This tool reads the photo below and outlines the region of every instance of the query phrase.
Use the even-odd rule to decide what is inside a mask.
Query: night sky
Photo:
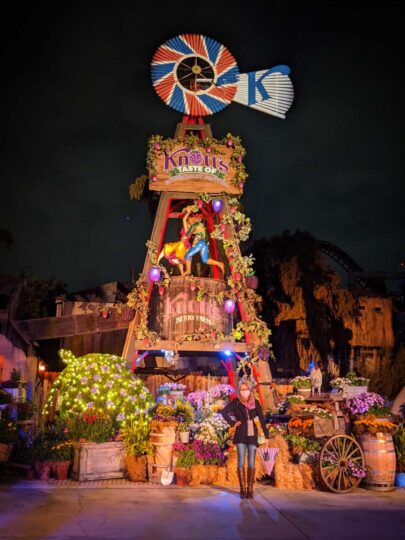
[[[228,131],[240,135],[248,153],[246,164],[250,175],[243,200],[246,213],[252,218],[254,238],[268,237],[286,230],[304,229],[319,238],[335,242],[368,270],[396,270],[405,253],[404,185],[401,181],[400,147],[403,123],[402,54],[404,11],[400,2],[321,2],[232,2],[221,0],[213,2],[144,2],[140,9],[135,2],[112,1],[52,3],[32,2],[28,8],[16,3],[14,13],[3,18],[1,33],[2,96],[1,199],[0,227],[11,230],[15,245],[2,261],[0,273],[53,275],[67,283],[70,291],[116,280],[129,280],[131,267],[140,272],[145,256],[145,242],[150,235],[152,223],[145,203],[130,202],[127,189],[134,177],[144,174],[147,138],[152,132],[172,136],[180,115],[166,106],[156,95],[150,82],[150,61],[158,45],[181,33],[203,33],[226,45],[235,57],[241,73],[270,67],[283,63],[290,66],[296,101],[284,121],[234,103],[211,118],[214,136],[223,137]]]

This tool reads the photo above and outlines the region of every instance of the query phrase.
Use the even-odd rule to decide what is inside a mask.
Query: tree
[[[312,358],[319,360],[326,365],[328,355],[333,354],[335,358],[345,360],[351,332],[343,323],[343,317],[353,313],[355,300],[351,293],[340,286],[340,278],[329,266],[318,249],[316,239],[307,232],[297,230],[294,234],[287,231],[268,240],[263,239],[254,243],[254,253],[260,285],[260,292],[264,298],[263,315],[273,329],[273,345],[276,357],[284,367],[295,371],[299,368],[306,369],[308,361]]]
[[[55,298],[58,296],[66,293],[66,284],[56,280],[54,277],[42,278],[35,276],[28,280],[28,282],[23,292],[20,304],[20,311],[19,316],[21,319],[25,319],[47,317],[55,315]]]

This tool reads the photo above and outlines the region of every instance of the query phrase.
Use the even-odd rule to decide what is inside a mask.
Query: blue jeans
[[[236,443],[237,452],[238,468],[243,468],[245,463],[246,451],[248,451],[248,468],[255,468],[255,457],[257,448],[255,444]]]
[[[199,240],[197,243],[186,252],[185,257],[186,260],[191,260],[193,256],[199,252],[200,252],[201,259],[204,264],[206,264],[208,260],[209,256],[209,250],[207,242],[204,240]]]

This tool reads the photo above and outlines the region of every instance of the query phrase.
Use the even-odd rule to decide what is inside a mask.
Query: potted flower
[[[403,423],[396,428],[393,438],[396,455],[397,463],[397,471],[395,481],[395,486],[405,488],[405,424]]]
[[[286,400],[288,403],[289,404],[304,404],[305,402],[305,397],[301,395],[297,394],[293,395],[291,395],[287,396]]]
[[[115,478],[121,478],[125,475],[124,452],[124,443],[118,439],[118,426],[116,421],[108,414],[100,410],[95,411],[91,410],[68,419],[67,424],[70,435],[72,439],[75,454],[72,477],[79,481]]]
[[[158,397],[164,404],[168,400],[175,401],[175,400],[183,397],[184,391],[186,389],[186,385],[181,384],[177,383],[165,383],[159,387],[157,391]]]
[[[147,456],[151,456],[153,452],[153,447],[151,443],[148,439],[150,426],[149,423],[146,425],[135,424],[134,420],[132,420],[121,429],[121,438],[125,446],[125,463],[127,468],[129,479],[134,482],[147,482]]]
[[[311,392],[311,382],[309,378],[309,377],[302,376],[298,376],[291,380],[291,382],[295,391],[300,395],[301,395],[306,398],[310,396]]]
[[[36,410],[34,404],[30,401],[24,401],[16,403],[17,411],[17,426],[24,432],[32,431],[34,427],[34,423],[33,416]]]
[[[235,392],[234,388],[230,385],[226,384],[219,384],[213,386],[209,388],[207,392],[207,396],[210,401],[214,401],[216,406],[219,408],[225,407],[230,398]]]
[[[18,431],[16,425],[10,420],[6,418],[2,418],[0,421],[0,462],[7,462],[11,454],[14,447],[18,440]]]
[[[320,449],[320,444],[317,440],[313,439],[300,435],[290,434],[285,437],[292,449],[293,456],[295,463],[306,463],[314,461],[317,457],[318,453]]]
[[[181,442],[185,444],[188,444],[190,440],[190,422],[184,421],[185,422],[180,422],[178,425],[177,432],[179,436]]]
[[[346,409],[352,417],[358,417],[365,414],[372,415],[383,421],[389,421],[391,417],[391,413],[390,408],[386,406],[384,398],[379,394],[371,392],[365,392],[347,400],[346,403]]]
[[[4,391],[5,391],[11,395],[14,401],[18,401],[23,398],[23,385],[21,372],[17,369],[13,368],[10,374],[10,379],[2,383],[2,387]]]
[[[54,473],[57,480],[66,480],[68,476],[69,468],[73,459],[73,454],[74,454],[72,442],[68,441],[60,441],[53,445],[50,450],[50,454],[51,468]]]
[[[54,383],[44,409],[45,416],[56,401],[57,413],[66,424],[74,444],[75,454],[72,477],[79,480],[95,480],[125,477],[126,472],[124,454],[124,443],[120,440],[119,431],[133,418],[135,424],[142,425],[149,422],[153,401],[151,395],[142,382],[128,369],[125,359],[109,354],[89,354],[77,359],[70,351],[62,350],[59,354],[67,365]]]
[[[200,439],[195,439],[191,445],[194,452],[196,463],[191,466],[191,485],[206,484],[211,484],[216,481],[219,473],[219,468],[224,465],[225,459],[223,451],[218,443],[214,442],[206,442]]]
[[[349,371],[344,378],[337,378],[331,381],[330,385],[334,388],[337,388],[343,392],[343,396],[349,398],[367,392],[369,380],[365,378],[356,375],[355,371]]]
[[[178,446],[180,443],[175,443],[173,450],[178,453],[178,456],[174,470],[176,477],[176,484],[180,486],[187,486],[189,483],[191,474],[191,467],[196,463],[195,450],[187,445]]]

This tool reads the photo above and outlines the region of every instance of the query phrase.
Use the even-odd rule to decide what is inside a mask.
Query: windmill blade
[[[290,77],[289,79],[290,68],[284,65],[280,65],[266,70],[251,72],[239,75],[239,80],[237,84],[237,91],[233,101],[271,115],[285,119],[285,114],[291,106],[294,96],[293,86]]]

